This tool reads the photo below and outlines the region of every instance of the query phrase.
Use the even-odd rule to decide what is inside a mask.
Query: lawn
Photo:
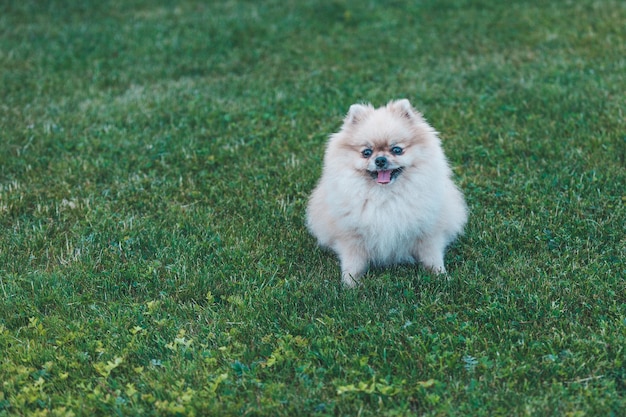
[[[626,408],[626,3],[618,0],[548,1],[544,0],[288,1],[9,0],[0,2],[0,416],[404,416],[620,416]],[[370,270],[357,290],[342,290],[337,258],[318,247],[304,226],[305,203],[320,174],[325,142],[354,102],[370,102],[377,106],[396,98],[408,98],[440,133],[447,156],[472,212],[465,233],[447,252],[448,281],[414,265]]]

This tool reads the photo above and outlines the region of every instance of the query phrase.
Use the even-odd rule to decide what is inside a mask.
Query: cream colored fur
[[[451,173],[436,132],[411,105],[408,100],[399,100],[377,109],[369,105],[352,105],[339,132],[331,135],[327,145],[322,176],[310,199],[307,209],[307,226],[321,246],[331,248],[338,256],[341,264],[342,282],[347,287],[354,287],[371,264],[380,266],[419,261],[426,267],[438,273],[445,273],[444,260],[445,249],[463,229],[469,215],[462,194],[451,179]],[[393,172],[391,182],[386,184],[377,182],[378,171]],[[385,162],[384,170],[377,165]]]

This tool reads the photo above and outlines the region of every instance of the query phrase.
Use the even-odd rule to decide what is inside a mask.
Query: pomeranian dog
[[[452,173],[443,152],[437,133],[412,106],[407,99],[389,102],[385,107],[375,109],[370,105],[355,104],[351,106],[339,132],[331,135],[326,148],[322,176],[308,203],[307,212],[307,227],[322,246],[332,249],[340,259],[342,283],[349,288],[355,287],[370,265],[381,266],[395,264],[420,262],[427,268],[439,274],[445,273],[444,260],[445,249],[462,231],[467,221],[468,214],[463,195],[450,178]]]

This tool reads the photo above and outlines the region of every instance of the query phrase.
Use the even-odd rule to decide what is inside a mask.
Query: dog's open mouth
[[[398,177],[403,169],[401,168],[391,170],[387,170],[369,171],[369,173],[373,179],[374,179],[380,184],[387,184]]]

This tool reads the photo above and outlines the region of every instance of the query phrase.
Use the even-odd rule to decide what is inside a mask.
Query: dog
[[[445,274],[444,257],[445,249],[462,231],[467,222],[468,210],[462,194],[452,180],[452,172],[445,157],[438,134],[406,98],[389,102],[385,107],[375,108],[369,104],[355,104],[351,106],[340,130],[330,136],[325,151],[322,175],[308,202],[306,213],[307,228],[322,247],[329,248],[338,256],[341,266],[341,281],[346,288],[355,287],[371,265],[378,266],[419,262],[435,273]]]

